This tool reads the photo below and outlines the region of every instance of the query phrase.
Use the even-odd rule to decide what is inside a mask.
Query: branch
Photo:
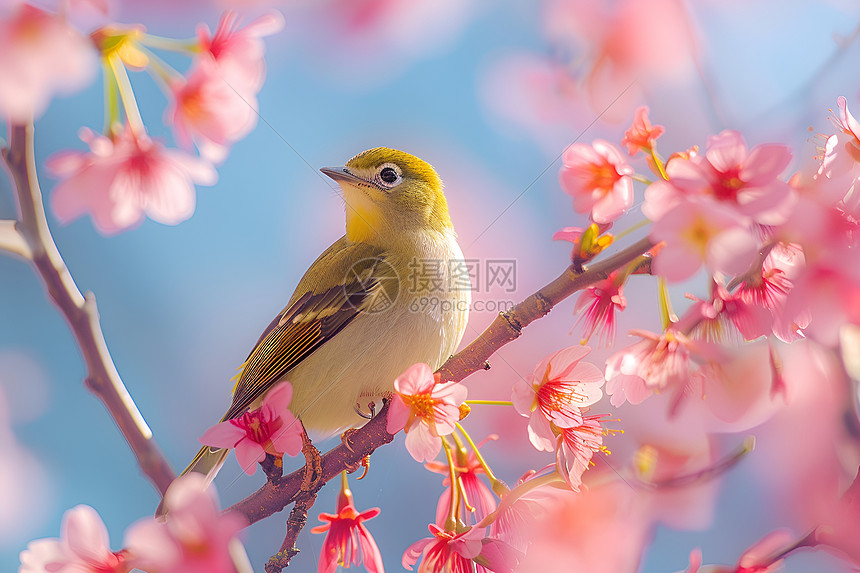
[[[43,281],[51,299],[66,319],[79,345],[88,369],[86,386],[103,401],[133,451],[142,470],[163,495],[175,476],[153,439],[152,433],[120,378],[108,350],[100,324],[94,296],[90,293],[82,295],[60,255],[48,227],[37,177],[33,141],[33,126],[31,122],[25,125],[17,124],[10,125],[9,147],[3,150],[3,158],[14,183],[20,219],[12,228],[27,246],[30,261]],[[10,241],[0,242],[0,247],[8,247]],[[4,221],[1,229],[8,228]]]
[[[23,259],[32,260],[32,251],[29,245],[17,228],[17,221],[9,220],[2,220],[0,223],[0,251],[4,251],[25,258]]]
[[[569,266],[558,278],[507,311],[501,312],[484,332],[464,349],[448,360],[438,369],[443,381],[460,381],[476,371],[484,369],[488,358],[503,346],[519,337],[523,328],[549,313],[555,305],[576,292],[592,284],[608,278],[611,272],[617,270],[645,254],[654,245],[647,236],[607,259],[584,267],[582,273],[577,273],[573,266]]]
[[[463,350],[451,358],[438,370],[445,381],[460,381],[476,371],[485,369],[486,360],[501,347],[519,337],[524,327],[545,315],[558,303],[577,291],[608,277],[610,273],[645,255],[654,244],[645,237],[607,259],[586,267],[579,274],[570,266],[556,279],[508,311],[501,313],[482,334]],[[344,470],[352,471],[363,458],[395,438],[386,430],[388,407],[387,403],[380,412],[365,425],[350,436],[351,451],[343,444],[323,454],[321,483],[325,483]],[[251,524],[284,509],[298,494],[305,469],[300,469],[286,476],[269,481],[256,492],[225,510],[243,515]]]
[[[338,476],[344,470],[352,471],[357,468],[362,459],[369,455],[379,447],[393,440],[394,435],[387,432],[386,426],[387,422],[388,402],[379,413],[349,438],[350,449],[344,444],[339,445],[322,456],[321,461],[322,470],[319,483],[323,484]],[[284,509],[298,495],[306,471],[302,468],[286,476],[268,481],[256,492],[225,510],[243,515],[250,524],[270,516]]]

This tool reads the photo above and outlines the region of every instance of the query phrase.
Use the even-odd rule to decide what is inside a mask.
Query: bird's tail
[[[203,446],[194,457],[189,465],[180,475],[180,477],[191,472],[201,473],[205,475],[207,484],[211,483],[224,463],[230,450],[226,448],[213,448],[209,446]],[[166,514],[166,510],[162,499],[156,511],[156,516],[160,517]]]
[[[181,472],[180,476],[193,472],[204,474],[207,479],[207,483],[212,481],[222,466],[229,452],[228,448],[215,448],[208,446],[203,446],[194,457],[187,468]]]

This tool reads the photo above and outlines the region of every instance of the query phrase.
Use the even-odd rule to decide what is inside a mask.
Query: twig
[[[17,228],[17,221],[9,220],[2,220],[0,223],[0,250],[16,255],[28,260],[32,260],[32,251],[29,245]]]
[[[559,302],[579,290],[608,277],[610,273],[628,264],[649,251],[654,244],[645,237],[607,259],[585,267],[581,273],[576,273],[571,266],[559,277],[508,311],[500,314],[482,334],[465,349],[448,360],[438,371],[446,381],[460,381],[475,371],[485,369],[486,360],[501,347],[519,336],[524,327],[545,315]],[[322,456],[322,475],[319,483],[325,483],[346,469],[354,469],[365,456],[369,455],[379,447],[392,441],[394,436],[386,430],[388,407],[387,403],[380,412],[365,425],[350,436],[351,450],[342,444]],[[225,510],[243,515],[252,524],[282,510],[297,497],[305,470],[300,469],[278,480],[267,482],[256,492]]]
[[[446,362],[438,371],[444,381],[460,381],[476,371],[485,369],[486,360],[501,347],[519,337],[523,328],[550,312],[554,306],[577,291],[608,277],[610,273],[633,261],[651,249],[653,243],[646,237],[608,258],[585,267],[581,273],[577,273],[573,266],[568,267],[559,277],[506,312],[501,312],[485,331],[464,349]]]
[[[350,449],[343,444],[339,445],[322,456],[321,461],[322,471],[319,480],[321,486],[340,474],[344,469],[353,470],[358,467],[362,459],[383,445],[392,441],[394,436],[386,430],[388,407],[387,403],[378,414],[350,437]],[[305,469],[301,468],[279,479],[266,482],[259,490],[225,510],[243,515],[250,524],[270,516],[282,510],[296,498],[305,475]]]
[[[36,173],[33,139],[33,126],[31,121],[25,125],[15,123],[9,127],[9,147],[3,150],[2,156],[14,183],[20,218],[14,227],[29,250],[29,257],[37,273],[41,276],[50,297],[67,321],[77,341],[87,366],[86,386],[104,403],[135,455],[140,467],[163,496],[175,476],[154,440],[151,431],[121,380],[110,355],[100,325],[95,299],[92,293],[82,294],[75,283],[54,242],[47,223]]]

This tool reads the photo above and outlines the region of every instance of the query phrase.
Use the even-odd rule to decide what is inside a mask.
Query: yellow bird
[[[414,363],[425,362],[435,371],[458,347],[467,323],[471,292],[468,268],[456,239],[441,180],[429,163],[401,151],[380,147],[357,154],[343,166],[320,169],[340,185],[346,205],[346,233],[320,255],[303,276],[288,303],[264,331],[241,370],[230,407],[221,421],[233,419],[258,406],[268,390],[281,380],[289,380],[294,391],[290,409],[313,436],[322,437],[364,424],[372,403],[381,404],[381,398],[392,392],[394,379]],[[228,450],[204,446],[186,470],[214,476],[226,457]]]

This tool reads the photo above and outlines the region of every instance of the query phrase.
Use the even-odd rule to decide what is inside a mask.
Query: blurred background
[[[197,438],[222,415],[230,399],[230,378],[315,257],[344,232],[342,198],[316,169],[341,164],[359,151],[380,145],[403,149],[432,163],[444,179],[453,219],[467,259],[514,262],[514,285],[491,284],[484,275],[472,296],[489,310],[473,310],[464,343],[476,337],[497,313],[554,279],[568,264],[569,244],[550,241],[555,230],[585,224],[558,185],[559,156],[568,143],[603,138],[618,144],[638,105],[648,104],[652,121],[667,127],[659,146],[663,155],[704,144],[707,136],[728,128],[741,130],[750,145],[780,141],[795,150],[794,169],[816,153],[816,134],[834,132],[828,118],[839,94],[860,110],[859,4],[850,0],[618,0],[333,0],[241,5],[201,1],[116,2],[111,9],[115,21],[144,24],[152,34],[189,38],[200,21],[214,29],[223,8],[232,7],[252,17],[271,7],[283,12],[287,28],[266,40],[268,75],[259,99],[260,120],[254,132],[234,146],[213,187],[198,187],[198,207],[191,220],[172,228],[146,220],[140,227],[110,238],[99,235],[87,217],[61,227],[48,212],[55,240],[80,288],[96,293],[105,335],[119,372],[175,470],[182,469],[198,447]],[[159,500],[103,407],[83,386],[84,368],[73,338],[28,265],[0,256],[0,571],[16,571],[19,553],[31,539],[58,536],[62,513],[78,503],[94,506],[109,528],[114,549],[127,525],[153,512]],[[606,401],[593,410],[610,413],[625,433],[606,439],[613,455],[596,460],[596,476],[629,467],[633,450],[647,441],[701,454],[702,465],[729,454],[749,432],[758,435],[758,449],[724,477],[681,503],[683,509],[645,528],[641,572],[676,571],[686,567],[690,550],[701,546],[706,563],[734,563],[743,550],[777,526],[801,533],[811,525],[801,506],[804,497],[821,488],[846,488],[836,436],[845,399],[822,358],[816,372],[785,371],[818,380],[817,386],[793,394],[791,404],[743,421],[741,433],[722,434],[716,425],[690,433],[690,419],[668,426],[659,403],[613,409]],[[374,455],[368,478],[352,484],[359,509],[380,505],[383,514],[369,523],[390,571],[399,570],[402,551],[428,533],[443,477],[426,471],[407,456],[401,436]],[[491,370],[469,377],[470,398],[508,399],[512,382],[529,374],[542,356],[580,341],[571,298],[497,354]],[[54,101],[36,125],[36,149],[45,196],[56,182],[40,165],[59,149],[84,149],[75,132],[83,125],[99,130],[103,116],[101,83],[95,80],[85,91]],[[525,470],[552,462],[529,446],[525,420],[503,408],[476,408],[466,424],[477,440],[497,432],[508,444],[483,449],[502,479],[513,484]],[[628,307],[620,319],[617,348],[626,345],[628,328],[659,329],[655,281],[636,276],[627,287]],[[148,130],[156,137],[172,140],[161,119],[167,99],[150,77],[139,73],[131,77]],[[285,513],[249,527],[244,542],[258,570],[283,540]],[[293,570],[314,569],[323,537],[308,532],[319,511],[333,512],[337,483],[324,488],[301,536]],[[231,456],[215,483],[224,507],[261,486],[262,474],[246,477]],[[827,555],[812,553],[790,558],[786,571],[847,571],[849,567]],[[0,218],[13,218],[16,210],[7,178],[0,179]],[[680,306],[686,291],[705,296],[705,283],[689,283],[672,290]],[[612,349],[594,348],[591,361],[601,366]],[[640,221],[641,188],[628,224]],[[634,558],[613,570],[636,570]],[[816,420],[816,434],[797,420]],[[188,59],[169,57],[182,70]],[[798,346],[788,357],[812,351]]]

